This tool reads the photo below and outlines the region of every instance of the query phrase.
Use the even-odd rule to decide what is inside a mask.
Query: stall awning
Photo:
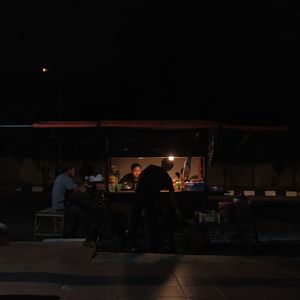
[[[284,132],[288,131],[288,127],[286,126],[262,125],[264,126],[242,125],[235,125],[220,123],[212,121],[194,120],[102,120],[98,121],[43,121],[32,125],[33,128],[111,128],[122,129],[120,128],[129,129],[141,129],[164,130],[182,130],[189,129],[189,130],[221,128],[228,129],[246,131],[271,132]]]

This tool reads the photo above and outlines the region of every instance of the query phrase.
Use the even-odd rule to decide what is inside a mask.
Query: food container
[[[205,183],[199,182],[185,182],[184,187],[186,191],[204,191],[206,190],[206,186]]]

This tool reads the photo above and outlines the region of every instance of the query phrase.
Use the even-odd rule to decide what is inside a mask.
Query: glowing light
[[[47,73],[49,70],[50,69],[46,67],[42,67],[42,69],[41,69],[43,73]]]
[[[171,161],[174,161],[174,156],[170,156],[167,158]]]

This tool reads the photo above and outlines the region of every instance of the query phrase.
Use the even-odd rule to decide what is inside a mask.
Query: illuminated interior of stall
[[[134,163],[139,163],[144,170],[149,164],[160,165],[161,161],[164,157],[111,157],[111,165],[116,166],[119,172],[120,177],[122,177],[128,173],[130,173],[131,165]],[[205,180],[205,162],[204,157],[192,157],[191,162],[191,168],[189,174],[189,178],[193,178],[201,180]],[[176,177],[176,172],[180,172],[183,167],[187,157],[178,157],[174,156],[174,167],[168,172],[171,177],[172,178]]]

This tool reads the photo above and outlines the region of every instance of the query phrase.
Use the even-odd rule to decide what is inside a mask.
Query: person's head
[[[73,178],[75,175],[75,167],[72,165],[64,165],[62,169],[63,173],[65,173],[69,176]]]
[[[133,175],[134,178],[138,178],[142,170],[142,166],[138,163],[133,163],[131,166],[131,171]]]
[[[173,161],[169,160],[168,158],[164,158],[161,162],[161,165],[164,170],[169,171],[173,168],[174,164]]]

